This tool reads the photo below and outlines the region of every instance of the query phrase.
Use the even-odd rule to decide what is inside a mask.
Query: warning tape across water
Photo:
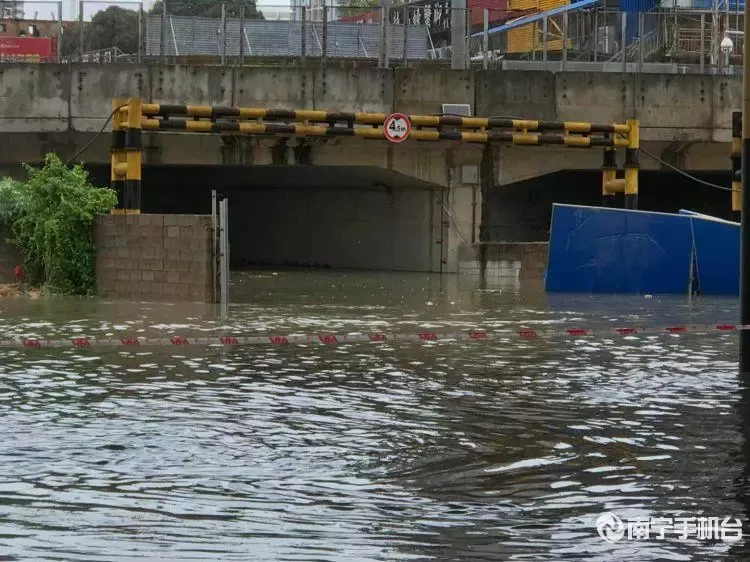
[[[378,344],[453,341],[493,341],[512,339],[562,338],[571,340],[581,338],[613,338],[661,335],[679,335],[688,333],[703,334],[726,334],[750,329],[750,325],[728,324],[685,324],[664,326],[622,326],[618,327],[546,329],[519,328],[488,331],[473,330],[446,332],[424,331],[404,333],[386,332],[349,333],[345,334],[327,333],[276,335],[255,335],[251,336],[231,335],[200,337],[172,336],[159,338],[133,337],[111,338],[76,337],[68,339],[0,338],[0,348],[38,349],[43,348],[91,348],[98,347],[121,348],[133,348],[145,346],[159,347],[210,346],[232,347],[266,345],[332,345],[352,343],[371,343]]]

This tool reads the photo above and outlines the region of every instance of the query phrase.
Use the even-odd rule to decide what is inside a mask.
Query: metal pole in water
[[[741,168],[742,202],[740,242],[741,265],[740,272],[740,294],[741,324],[750,324],[750,226],[748,220],[750,213],[750,188],[748,184],[750,155],[750,100],[750,53],[747,47],[747,41],[743,40],[743,99],[742,140],[742,163]],[[750,331],[742,330],[740,336],[740,374],[750,373]],[[745,2],[744,37],[750,37],[750,3]]]
[[[228,198],[223,198],[219,204],[219,212],[220,250],[219,254],[220,262],[220,302],[224,308],[228,303],[228,288],[229,266],[228,220]]]
[[[218,254],[217,247],[218,233],[217,210],[217,193],[215,189],[212,189],[211,213],[212,219],[212,235],[211,242],[212,246],[211,250],[212,260],[212,282],[213,302],[218,302],[219,293],[218,284]]]
[[[732,130],[731,153],[731,186],[732,190],[731,195],[731,205],[734,221],[741,222],[742,196],[741,169],[742,155],[742,112],[736,111],[732,113]]]

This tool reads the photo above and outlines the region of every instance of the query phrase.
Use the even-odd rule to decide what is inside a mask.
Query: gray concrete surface
[[[136,95],[153,102],[327,109],[431,114],[440,112],[442,103],[470,103],[476,115],[509,115],[532,118],[607,122],[633,118],[642,120],[644,140],[728,141],[731,111],[740,106],[741,80],[736,76],[570,72],[473,70],[457,71],[427,65],[386,70],[343,63],[339,65],[298,67],[246,67],[241,69],[210,66],[79,65],[4,65],[0,72],[0,132],[91,132],[99,129],[110,111],[112,97]]]

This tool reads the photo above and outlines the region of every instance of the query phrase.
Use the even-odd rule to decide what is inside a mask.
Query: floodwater
[[[738,414],[737,335],[685,335],[611,339],[527,340],[254,347],[238,348],[0,350],[0,560],[243,560],[693,560],[748,559],[735,544],[669,536],[664,540],[606,542],[596,533],[596,518],[607,511],[622,517],[746,517],[740,487],[748,468]],[[231,289],[234,302],[223,319],[212,306],[114,302],[102,299],[20,298],[0,300],[0,335],[49,337],[287,333],[435,329],[569,326],[594,327],[619,323],[730,322],[737,320],[737,299],[546,296],[538,285],[485,286],[469,279],[415,274],[271,271],[235,274]]]

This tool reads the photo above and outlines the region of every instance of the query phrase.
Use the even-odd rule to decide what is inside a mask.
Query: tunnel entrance
[[[597,206],[601,204],[601,170],[565,170],[502,186],[497,186],[484,194],[483,225],[482,240],[487,241],[547,241],[549,232],[551,211],[553,202]],[[643,210],[674,213],[683,208],[732,220],[730,192],[703,185],[674,172],[655,170],[641,170],[639,174],[639,209]],[[730,187],[730,175],[728,171],[690,172],[690,174],[704,181]],[[620,193],[617,202],[622,206]]]
[[[142,213],[211,214],[211,189],[230,198],[229,223],[232,270],[268,266],[378,269],[412,271],[434,271],[439,269],[439,249],[435,244],[439,231],[440,186],[377,167],[357,166],[196,166],[146,165],[143,170]],[[94,185],[109,185],[109,166],[94,166],[90,169]]]

